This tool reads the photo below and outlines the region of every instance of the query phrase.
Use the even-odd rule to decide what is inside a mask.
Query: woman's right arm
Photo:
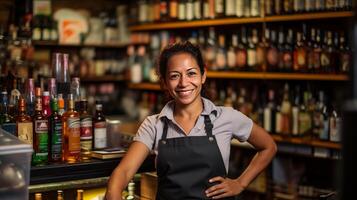
[[[112,173],[109,180],[107,189],[106,194],[106,200],[121,200],[122,198],[121,196],[122,192],[126,187],[128,183],[133,177],[136,172],[148,155],[150,151],[146,145],[140,142],[134,141],[130,146],[126,154]]]

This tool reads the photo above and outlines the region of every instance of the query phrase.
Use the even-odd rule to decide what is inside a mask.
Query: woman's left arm
[[[215,177],[209,180],[212,182],[222,182],[207,189],[206,193],[208,197],[213,197],[213,199],[217,199],[229,196],[237,195],[243,191],[252,181],[256,177],[264,170],[271,161],[275,154],[277,150],[276,144],[270,135],[262,128],[254,123],[253,124],[252,131],[247,141],[257,150],[256,154],[253,158],[250,163],[241,175],[236,179],[232,179],[220,177]]]

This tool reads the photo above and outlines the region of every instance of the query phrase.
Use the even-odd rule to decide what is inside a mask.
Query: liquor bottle
[[[57,99],[58,103],[58,113],[61,117],[63,115],[65,111],[64,106],[65,106],[63,97],[61,93],[59,94],[58,95],[58,101]]]
[[[61,190],[57,190],[57,200],[64,200],[64,198],[63,191]]]
[[[223,35],[219,35],[218,39],[218,47],[216,55],[216,59],[215,63],[216,63],[217,70],[224,70],[226,68],[227,64],[227,60],[226,55],[227,55],[225,45],[225,36]]]
[[[315,0],[315,10],[318,11],[324,11],[325,9],[325,0]]]
[[[194,19],[196,20],[200,20],[204,17],[202,16],[203,6],[201,5],[202,1],[200,0],[194,0],[193,4],[195,5],[193,5],[194,9],[193,7],[194,11]]]
[[[329,140],[333,142],[340,142],[341,140],[341,132],[342,120],[340,116],[336,110],[334,109],[333,109],[331,114],[329,118]]]
[[[276,36],[276,32],[275,30],[271,30],[270,33],[270,42],[269,46],[267,50],[266,57],[266,62],[268,71],[278,71],[278,50],[276,46],[276,41],[277,37]]]
[[[131,180],[128,185],[128,196],[126,196],[125,200],[134,200],[135,198],[135,192],[134,194],[135,190],[135,183]]]
[[[214,5],[215,11],[215,16],[216,18],[220,18],[224,17],[224,0],[215,0],[214,3],[215,1]]]
[[[93,133],[92,117],[87,111],[87,100],[81,100],[80,103],[80,135],[81,155],[81,159],[83,160],[87,160],[91,158],[90,154],[92,149],[92,145]]]
[[[285,84],[284,88],[283,99],[281,105],[281,133],[286,135],[291,133],[291,103],[289,97],[290,96],[289,89],[289,85],[287,84]]]
[[[268,95],[268,101],[264,109],[264,120],[263,125],[264,129],[270,133],[273,133],[275,130],[275,117],[276,107],[274,99],[274,90],[270,89],[269,88]]]
[[[304,10],[306,12],[311,12],[315,11],[316,0],[305,0],[304,4],[305,3],[304,7],[305,5]]]
[[[209,30],[209,35],[207,39],[207,42],[205,50],[205,58],[208,70],[217,70],[217,67],[215,62],[216,54],[217,54],[216,39],[214,27],[210,27]]]
[[[169,1],[169,12],[170,20],[172,21],[176,21],[178,17],[178,0],[171,0],[173,1]]]
[[[281,106],[279,105],[278,104],[276,108],[275,119],[275,133],[277,134],[281,134],[282,132],[282,119]]]
[[[16,118],[16,136],[21,140],[27,143],[32,145],[33,143],[33,127],[32,118],[28,115],[26,113],[26,103],[24,98],[20,97],[19,102],[19,113],[17,117]]]
[[[313,70],[316,74],[317,73],[321,72],[321,54],[322,50],[321,45],[321,34],[320,29],[317,29],[316,32],[316,38],[312,48],[313,54]]]
[[[35,200],[42,200],[42,194],[40,193],[35,193]]]
[[[56,77],[57,83],[57,87],[58,93],[62,93],[64,98],[66,99],[68,94],[70,93],[70,82],[69,65],[69,54],[62,54],[61,65],[62,69],[61,72],[62,76],[59,76],[62,78],[58,79]]]
[[[319,136],[319,139],[322,140],[329,140],[330,129],[329,124],[329,115],[328,110],[326,105],[325,105],[322,110],[323,120],[323,129]]]
[[[0,113],[0,124],[1,128],[10,133],[14,135],[15,135],[16,131],[16,125],[14,119],[14,117],[9,114],[8,105],[8,97],[7,92],[6,90],[1,92]]]
[[[260,1],[258,0],[251,0],[250,9],[251,9],[250,13],[251,15],[249,16],[253,17],[256,17],[260,16]]]
[[[293,11],[293,0],[283,0],[283,10],[284,14],[291,14]]]
[[[50,117],[49,118],[49,161],[52,162],[58,162],[62,161],[62,141],[63,143],[62,137],[63,139],[62,132],[62,121],[61,117],[58,113],[58,103],[57,98],[53,98],[52,100],[51,98],[51,106],[52,112]]]
[[[236,66],[236,54],[235,50],[236,52],[238,42],[238,38],[236,34],[232,34],[231,43],[227,52],[227,65],[228,69],[233,70]]]
[[[315,109],[313,113],[313,120],[312,129],[313,137],[316,138],[320,138],[320,135],[322,135],[324,130],[324,121],[323,110],[325,106],[324,103],[324,95],[323,91],[319,91],[319,99],[317,103],[316,104]]]
[[[26,90],[25,92],[26,100],[27,114],[31,116],[33,116],[34,112],[35,104],[35,84],[33,79],[31,78],[30,77],[27,81]]]
[[[101,103],[97,103],[96,106],[96,110],[95,115],[93,121],[94,132],[93,141],[93,149],[102,149],[107,147],[107,126],[105,117],[103,114],[102,108],[102,104]]]
[[[52,99],[56,97],[57,97],[57,93],[56,80],[55,78],[50,78],[48,82],[48,90],[50,94],[50,98]]]
[[[83,200],[83,192],[85,192],[81,189],[77,189],[77,191],[76,200]]]
[[[160,12],[160,21],[168,21],[169,19],[169,2],[166,0],[160,0],[160,8],[159,6]]]
[[[237,99],[237,103],[235,104],[238,106],[236,106],[238,110],[247,116],[249,116],[250,115],[252,106],[251,103],[246,100],[246,90],[245,88],[241,88],[240,91],[240,93]]]
[[[235,14],[235,0],[225,0],[225,16],[228,17],[233,17]]]
[[[297,85],[295,89],[295,95],[294,102],[292,106],[291,124],[291,134],[294,136],[298,136],[299,134],[299,122],[300,104],[300,87]]]
[[[43,92],[42,101],[42,105],[43,103],[42,107],[43,115],[48,118],[48,116],[49,118],[51,114],[50,99],[50,95],[49,91],[45,91]]]
[[[243,7],[243,12],[244,10],[243,15],[245,17],[250,17],[251,15],[251,0],[244,0]]]
[[[179,0],[178,7],[178,20],[186,20],[186,2],[182,0],[180,2]]]
[[[293,57],[294,53],[293,46],[293,33],[292,29],[288,29],[288,31],[285,42],[283,52],[283,59],[282,57],[284,69],[283,71],[287,72],[291,72],[293,69]]]
[[[236,51],[236,64],[237,68],[239,71],[243,71],[246,70],[247,66],[247,50],[246,43],[247,45],[246,33],[246,29],[243,25],[241,28],[241,37],[237,40],[239,41],[237,50]]]
[[[43,115],[42,109],[41,88],[36,88],[36,96],[35,113],[33,117],[33,135],[34,133],[33,142],[34,152],[32,155],[32,164],[35,165],[42,165],[47,164],[48,160],[48,119],[47,117]]]
[[[19,90],[19,84],[20,82],[16,79],[18,78],[14,78],[13,81],[13,88],[10,93],[9,110],[9,111],[13,116],[17,114],[18,112],[18,101],[20,97],[21,94]]]
[[[325,32],[324,42],[322,46],[321,59],[321,71],[328,73],[332,71],[332,67],[334,67],[332,64],[332,55],[333,51],[332,40],[332,32],[330,31],[326,31],[328,32]]]
[[[300,13],[304,11],[305,5],[304,6],[305,2],[304,0],[293,0],[293,12],[296,13]]]
[[[351,52],[349,47],[346,43],[344,33],[341,33],[340,36],[339,53],[339,72],[342,73],[348,73],[350,69],[351,65],[351,59],[352,57]]]
[[[297,32],[297,36],[296,43],[294,51],[294,61],[293,70],[298,72],[299,71],[304,71],[306,68],[306,53],[307,53],[302,40],[302,34],[301,32]]]
[[[274,10],[273,4],[273,0],[266,0],[265,3],[264,10],[265,8],[265,14],[269,16],[269,15],[273,15],[273,8]]]
[[[80,122],[79,113],[74,110],[74,102],[73,95],[69,93],[68,98],[68,110],[62,115],[62,119],[63,137],[64,138],[63,145],[63,152],[64,160],[69,163],[79,162],[80,158]]]
[[[186,16],[186,20],[189,21],[193,20],[194,18],[194,4],[193,0],[187,0],[186,3],[185,10]]]
[[[281,15],[283,11],[283,1],[285,0],[274,0],[274,14],[277,15]]]
[[[245,0],[236,0],[235,5],[235,13],[237,17],[243,17],[244,13],[244,4]]]
[[[75,110],[78,111],[79,109],[79,104],[81,99],[80,88],[80,78],[78,77],[73,77],[71,83],[71,93],[73,96],[75,104]]]
[[[251,34],[248,40],[247,57],[247,65],[248,71],[255,71],[257,67],[257,51],[256,44],[257,30],[255,29],[253,29]]]
[[[306,136],[311,131],[312,123],[311,115],[309,112],[307,107],[308,103],[308,93],[306,90],[304,93],[304,104],[303,102],[300,106],[299,115],[299,136]]]
[[[139,0],[141,1],[138,1],[138,11],[139,9],[138,16],[138,22],[141,23],[146,23],[148,20],[148,6],[147,1],[143,0]]]

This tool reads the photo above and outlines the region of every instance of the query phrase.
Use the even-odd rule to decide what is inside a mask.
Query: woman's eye
[[[171,74],[169,77],[169,78],[175,80],[173,79],[178,79],[179,77],[179,75],[177,74]]]
[[[194,76],[198,73],[194,72],[188,72],[188,75],[190,76]]]

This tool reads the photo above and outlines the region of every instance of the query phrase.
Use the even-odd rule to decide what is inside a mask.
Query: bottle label
[[[94,148],[105,148],[107,145],[107,135],[106,126],[106,122],[97,122],[99,123],[95,123],[94,134]]]
[[[17,126],[17,133],[18,137],[20,140],[32,145],[33,143],[33,126],[32,122],[19,122]]]
[[[247,56],[246,51],[242,50],[238,50],[237,53],[236,57],[236,61],[238,68],[242,68],[246,66]]]
[[[35,123],[35,135],[36,143],[38,146],[33,148],[35,151],[34,156],[43,159],[47,160],[48,150],[48,121],[46,120],[35,120],[34,125]]]
[[[257,53],[255,49],[248,49],[247,52],[247,61],[248,59],[247,63],[249,67],[254,67],[257,63]]]
[[[80,151],[80,119],[76,117],[72,117],[74,118],[70,118],[67,120],[68,124],[67,132],[68,136],[68,149],[70,153],[79,153]]]
[[[57,121],[59,122],[53,124],[53,126],[51,138],[51,157],[53,160],[57,160],[61,158],[62,156],[62,125],[60,121]]]
[[[86,118],[81,119],[80,126],[80,139],[81,149],[83,150],[90,151],[92,148],[92,118],[88,117]]]

